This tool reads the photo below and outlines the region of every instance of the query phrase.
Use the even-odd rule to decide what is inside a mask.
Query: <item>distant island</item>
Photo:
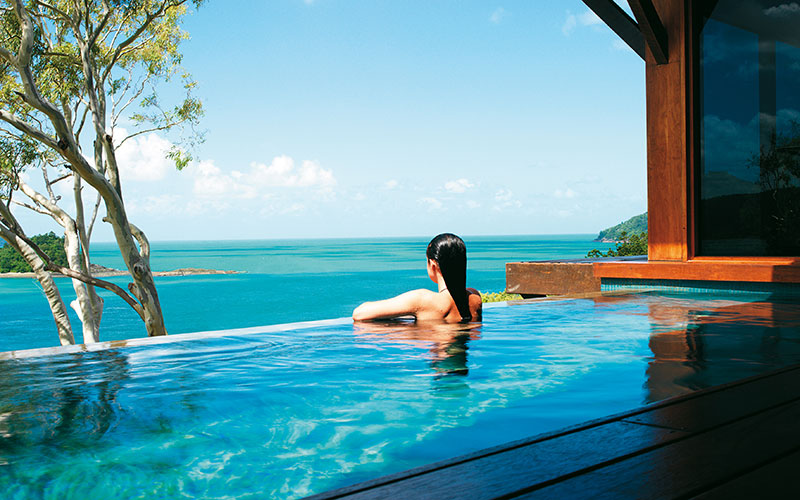
[[[635,216],[615,226],[600,231],[595,241],[607,243],[614,243],[619,241],[621,233],[625,232],[629,235],[637,234],[648,231],[648,225],[647,212]]]
[[[0,246],[0,277],[34,277],[31,267],[15,249],[6,243]],[[67,259],[64,247],[64,237],[59,237],[52,231],[45,234],[35,235],[30,239],[38,246],[59,266],[68,267]],[[183,268],[170,271],[159,271],[153,272],[153,276],[179,276],[225,274],[237,274],[241,271],[231,271],[197,268]],[[95,264],[90,264],[90,270],[93,276],[97,278],[129,275],[127,271],[110,268]],[[58,273],[52,274],[57,277],[64,276]]]
[[[243,271],[220,270],[199,268],[181,268],[176,270],[166,271],[153,271],[153,276],[180,276],[203,275],[234,274],[239,274]],[[129,275],[128,271],[120,270],[94,264],[91,264],[91,268],[92,276],[99,278],[119,276]],[[34,272],[0,272],[0,278],[4,277],[13,278],[24,278],[35,277]],[[63,275],[56,273],[52,273],[54,277],[63,277]]]

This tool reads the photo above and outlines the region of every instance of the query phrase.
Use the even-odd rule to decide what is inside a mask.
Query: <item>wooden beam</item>
[[[594,264],[594,273],[597,278],[653,279],[672,280],[752,282],[775,283],[800,283],[800,264],[796,261],[768,261],[748,260],[744,257],[740,261],[714,260],[694,260],[686,262],[603,262]]]
[[[667,33],[661,20],[651,0],[628,0],[629,4],[638,24],[639,29],[657,64],[666,64],[668,61],[668,40]]]
[[[644,60],[645,58],[645,39],[636,22],[612,0],[583,0],[584,5],[585,4],[629,46]]]

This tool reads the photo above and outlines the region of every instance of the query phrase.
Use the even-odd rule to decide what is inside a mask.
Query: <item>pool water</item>
[[[780,299],[765,294],[693,295],[640,292],[633,294],[605,294],[594,298],[531,302],[487,308],[481,325],[415,325],[403,321],[353,325],[349,320],[178,337],[154,344],[123,347],[117,344],[98,351],[0,359],[0,488],[6,498],[297,498],[633,408],[655,401],[800,362],[800,307],[795,299]]]

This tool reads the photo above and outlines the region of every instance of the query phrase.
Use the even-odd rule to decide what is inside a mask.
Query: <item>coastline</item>
[[[241,271],[221,270],[212,269],[193,268],[181,268],[176,270],[166,271],[153,271],[153,276],[157,277],[174,276],[211,275],[228,274],[241,274],[245,272]],[[92,277],[99,278],[125,276],[130,274],[126,271],[108,268],[92,272]],[[34,272],[8,272],[6,273],[0,273],[0,278],[35,278]],[[54,278],[67,278],[63,274],[57,273],[51,273]]]

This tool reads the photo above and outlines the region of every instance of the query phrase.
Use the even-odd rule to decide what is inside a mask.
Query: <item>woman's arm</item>
[[[363,321],[384,318],[393,318],[401,316],[412,315],[416,316],[423,302],[423,297],[426,292],[431,293],[427,290],[421,289],[407,292],[392,298],[384,300],[363,303],[354,310],[352,316],[354,321]]]

